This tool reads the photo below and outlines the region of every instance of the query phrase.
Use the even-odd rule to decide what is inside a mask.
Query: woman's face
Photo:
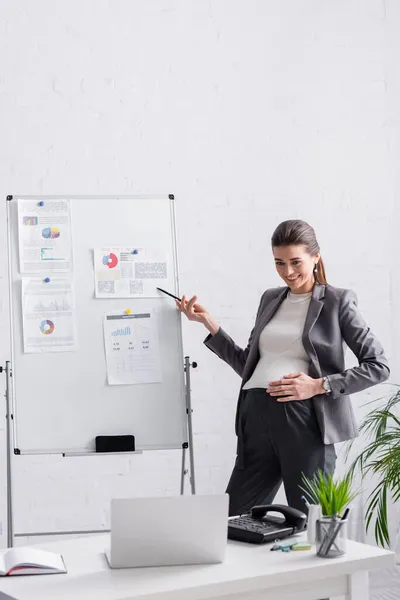
[[[308,253],[304,245],[290,245],[288,246],[273,247],[273,252],[276,268],[279,275],[294,293],[306,293],[311,291],[315,282],[314,275],[314,269],[321,255],[312,256]]]

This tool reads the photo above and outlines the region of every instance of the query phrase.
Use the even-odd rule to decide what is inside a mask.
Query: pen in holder
[[[345,554],[347,547],[347,518],[330,517],[326,516],[317,520],[316,525],[316,552],[318,556],[325,558],[334,558]]]

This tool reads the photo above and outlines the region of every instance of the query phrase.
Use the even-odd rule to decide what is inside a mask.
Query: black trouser
[[[324,445],[315,413],[312,399],[299,401],[278,402],[276,398],[268,395],[264,389],[251,389],[246,392],[241,404],[239,421],[240,425],[239,435],[243,436],[243,468],[239,468],[237,462],[234,468],[226,491],[230,497],[230,505],[229,512],[230,516],[246,513],[254,504],[271,504],[283,480],[288,505],[307,512],[306,507],[301,497],[304,493],[298,486],[302,486],[302,472],[309,478],[319,469],[327,473],[333,473],[336,460],[334,445]]]

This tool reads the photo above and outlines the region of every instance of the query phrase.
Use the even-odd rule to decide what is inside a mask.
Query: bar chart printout
[[[161,379],[160,357],[157,330],[155,318],[151,310],[134,313],[122,313],[117,314],[111,313],[106,314],[104,320],[104,335],[108,385],[114,385],[160,383]]]

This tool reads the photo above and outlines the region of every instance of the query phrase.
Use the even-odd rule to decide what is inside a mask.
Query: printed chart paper
[[[161,382],[161,374],[158,337],[155,319],[151,310],[146,310],[137,313],[127,314],[106,314],[104,321],[104,333],[108,382],[111,385],[155,383]]]
[[[65,272],[72,270],[72,251],[70,205],[68,200],[30,200],[18,199],[18,222],[20,269],[21,273]]]
[[[95,267],[95,297],[102,298],[158,297],[157,286],[166,285],[169,277],[173,283],[173,271],[168,262],[167,254],[160,251],[129,247],[108,247],[110,248],[95,249],[94,253]]]
[[[22,285],[23,334],[24,342],[24,352],[29,353],[75,351],[77,346],[76,342],[73,285],[71,280],[66,278],[52,279],[46,283],[43,279],[23,278]]]

